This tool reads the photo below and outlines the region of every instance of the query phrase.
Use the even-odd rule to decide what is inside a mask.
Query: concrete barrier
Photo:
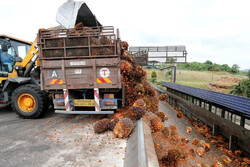
[[[141,119],[135,123],[135,127],[131,135],[128,140],[126,153],[125,158],[124,167],[159,167],[159,165],[155,150],[153,141],[150,128],[149,129],[148,125]]]

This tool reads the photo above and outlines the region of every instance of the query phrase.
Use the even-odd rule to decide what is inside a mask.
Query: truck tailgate
[[[105,88],[114,88],[121,89],[120,63],[119,57],[106,57],[108,58],[88,59],[70,59],[56,60],[42,61],[41,64],[42,71],[41,76],[42,89],[50,90],[57,89],[82,89]]]

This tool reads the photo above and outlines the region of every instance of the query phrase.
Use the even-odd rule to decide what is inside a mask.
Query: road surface
[[[123,166],[125,154],[126,144],[127,140],[114,138],[112,132],[108,132],[103,134],[94,134],[93,127],[94,122],[98,120],[97,116],[75,115],[70,115],[54,114],[53,110],[49,110],[43,118],[33,120],[31,119],[21,119],[9,108],[4,108],[0,107],[0,167],[31,167],[42,166],[46,167],[53,166],[82,166],[86,167],[91,166],[99,166],[118,167]]]

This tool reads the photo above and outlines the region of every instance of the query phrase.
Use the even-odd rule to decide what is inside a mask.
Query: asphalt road
[[[61,166],[81,166],[85,167],[92,166],[118,167],[123,166],[125,154],[126,144],[127,140],[113,138],[112,132],[108,132],[103,134],[94,134],[93,127],[94,122],[98,120],[97,116],[75,115],[54,114],[53,110],[48,111],[43,118],[37,119],[21,119],[13,112],[11,108],[4,108],[0,107],[0,166],[3,167],[31,167],[42,166],[47,167],[54,166],[52,167]]]

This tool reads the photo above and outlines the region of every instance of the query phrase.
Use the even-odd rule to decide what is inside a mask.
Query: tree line
[[[180,64],[177,65],[177,68],[184,70],[199,71],[223,71],[233,73],[239,73],[239,66],[236,64],[234,64],[230,67],[229,65],[225,64],[220,65],[220,64],[213,63],[212,61],[208,60],[207,61],[203,63],[197,62],[192,62]]]

